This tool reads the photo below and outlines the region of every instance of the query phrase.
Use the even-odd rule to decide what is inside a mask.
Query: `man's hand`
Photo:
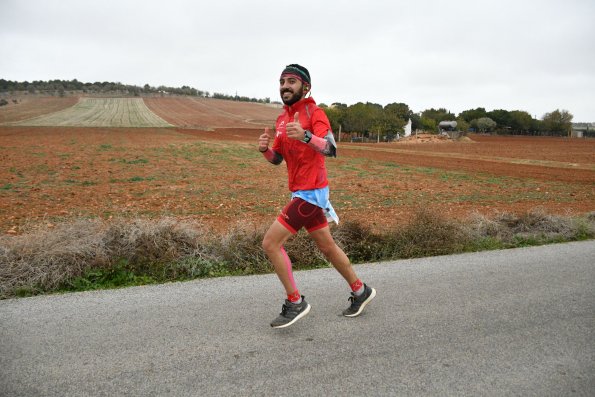
[[[270,142],[271,139],[274,139],[269,128],[267,127],[266,126],[264,133],[260,136],[258,141],[259,145],[258,148],[260,152],[264,152],[268,149]]]
[[[292,139],[300,140],[300,141],[304,139],[305,135],[305,131],[301,126],[299,120],[299,114],[297,111],[294,116],[294,121],[287,124],[286,129],[287,136]]]

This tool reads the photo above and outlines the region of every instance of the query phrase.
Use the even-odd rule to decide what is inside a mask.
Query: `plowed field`
[[[197,219],[214,228],[224,228],[238,221],[271,222],[288,198],[285,166],[269,165],[256,150],[256,140],[262,129],[231,128],[202,131],[185,128],[105,128],[15,127],[0,126],[0,180],[0,230],[6,233],[19,233],[29,223],[53,224],[62,220],[84,216],[104,218],[143,215],[156,217],[165,215]],[[414,208],[421,206],[431,207],[448,216],[463,218],[476,211],[487,214],[497,211],[519,212],[540,206],[553,213],[576,214],[595,210],[595,140],[584,140],[472,136],[472,142],[368,144],[339,143],[339,158],[327,160],[331,186],[331,200],[343,220],[359,220],[379,229],[408,219]]]
[[[13,123],[13,125],[30,126],[53,126],[76,127],[167,127],[171,125],[156,115],[148,109],[141,98],[81,98],[74,106],[55,112],[28,119]]]
[[[159,97],[155,98],[145,98],[145,102],[149,109],[170,123],[180,127],[207,130],[215,128],[253,128],[263,126],[272,126],[280,110],[272,105],[200,98]]]
[[[16,99],[17,103],[13,103],[11,97],[7,97],[8,105],[0,107],[0,123],[16,122],[55,112],[68,108],[76,104],[80,98],[76,97],[20,97]]]

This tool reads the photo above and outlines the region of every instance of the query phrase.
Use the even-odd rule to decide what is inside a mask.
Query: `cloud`
[[[167,2],[145,1],[4,0],[0,5],[0,47],[5,55],[0,60],[0,77],[13,80],[77,79],[81,81],[118,81],[129,84],[188,85],[207,91],[277,99],[277,77],[284,65],[297,62],[309,67],[313,81],[313,96],[320,102],[373,102],[377,103],[406,102],[417,112],[432,107],[445,107],[455,112],[477,107],[527,110],[538,117],[557,108],[567,109],[582,121],[595,120],[595,39],[595,26],[590,19],[595,13],[595,3],[586,0],[554,1],[476,1],[468,0],[407,2],[371,0],[367,2],[319,1],[305,0],[301,2],[221,0],[210,2],[171,0]]]

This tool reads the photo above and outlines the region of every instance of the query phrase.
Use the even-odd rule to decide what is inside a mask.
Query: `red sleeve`
[[[324,138],[328,133],[331,129],[330,123],[327,117],[325,112],[321,108],[317,108],[313,113],[311,118],[312,130],[311,132],[315,135],[319,137]]]
[[[275,124],[275,138],[273,144],[271,148],[276,152],[282,154],[283,152],[283,147],[282,140],[283,142],[282,136],[278,135],[277,135],[279,123],[283,117],[283,114],[282,114],[278,116],[278,117]]]

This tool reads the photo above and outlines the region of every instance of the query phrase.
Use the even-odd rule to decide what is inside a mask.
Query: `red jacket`
[[[323,110],[318,107],[312,98],[305,98],[290,106],[284,106],[284,111],[276,120],[276,135],[272,149],[281,155],[287,164],[289,185],[289,190],[293,192],[299,190],[308,190],[326,187],[328,183],[324,156],[305,143],[297,140],[288,138],[286,134],[286,124],[293,121],[295,112],[299,112],[299,120],[302,128],[323,139],[331,129],[329,120]]]

